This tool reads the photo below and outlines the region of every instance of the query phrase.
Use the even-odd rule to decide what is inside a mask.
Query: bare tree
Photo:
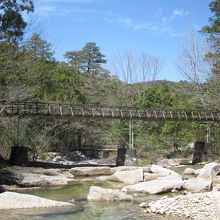
[[[125,82],[131,84],[139,82],[146,82],[150,81],[155,80],[157,76],[158,76],[162,69],[162,61],[157,57],[144,53],[136,57],[133,53],[129,51],[123,54],[119,52],[118,53],[115,59],[112,63],[112,65],[111,72],[115,75],[116,75]]]
[[[193,29],[191,31],[188,37],[180,41],[180,45],[182,52],[177,62],[177,67],[178,71],[182,74],[183,78],[189,83],[187,88],[182,88],[184,92],[192,95],[194,101],[200,102],[204,107],[216,109],[220,109],[220,101],[219,103],[220,96],[220,92],[219,88],[220,84],[218,80],[216,80],[213,74],[213,64],[214,66],[213,60],[205,58],[206,56],[211,49],[207,41],[196,33]]]
[[[121,85],[119,82],[119,89],[118,93],[119,99],[121,98],[120,102],[126,105],[132,106],[135,102],[134,97],[134,92],[137,93],[141,92],[146,83],[147,82],[155,80],[161,71],[163,66],[162,62],[159,58],[143,53],[139,56],[135,56],[133,52],[127,52],[123,54],[119,52],[118,53],[115,59],[112,63],[111,71],[113,75],[116,75],[121,81]]]

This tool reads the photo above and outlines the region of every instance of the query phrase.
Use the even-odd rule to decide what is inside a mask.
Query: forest
[[[88,42],[79,50],[66,51],[63,56],[65,61],[56,60],[51,43],[41,37],[39,33],[29,33],[30,37],[25,38],[26,30],[29,24],[24,20],[23,15],[34,11],[34,6],[32,0],[14,1],[2,0],[0,4],[0,100],[9,103],[19,101],[28,101],[48,103],[92,104],[98,106],[120,106],[135,107],[141,109],[157,108],[170,109],[202,109],[220,111],[220,85],[219,68],[220,46],[219,42],[220,24],[220,0],[213,0],[209,5],[212,16],[209,20],[209,25],[203,27],[198,34],[193,30],[187,39],[181,43],[182,53],[176,69],[185,77],[185,81],[175,82],[156,79],[163,67],[162,62],[159,58],[146,54],[142,54],[138,57],[131,53],[119,54],[111,69],[106,68],[107,60],[100,47],[94,42]],[[0,120],[0,144],[2,151],[13,146],[26,146],[32,151],[36,158],[49,151],[71,152],[80,145],[94,146],[113,145],[118,145],[122,147],[128,147],[129,137],[129,125],[127,121],[119,120],[70,119],[34,118],[2,118]],[[210,141],[213,145],[216,154],[218,155],[220,139],[220,131],[218,123],[180,122],[158,122],[134,121],[134,142],[138,157],[150,162],[160,157],[182,156],[188,156],[192,152],[186,147],[189,143],[197,141],[206,141],[207,130],[210,125]],[[199,39],[198,35],[202,35],[206,43],[206,49]]]

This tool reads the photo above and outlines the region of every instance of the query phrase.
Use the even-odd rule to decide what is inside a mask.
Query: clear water
[[[119,188],[122,186],[120,184],[112,182],[102,182],[95,180],[91,181],[79,181],[75,182],[70,185],[62,187],[58,187],[39,189],[33,189],[24,191],[23,193],[26,193],[39,196],[46,198],[58,200],[63,201],[71,201],[80,207],[80,210],[76,211],[72,210],[68,208],[56,209],[50,209],[32,210],[34,209],[9,211],[0,212],[0,219],[3,220],[136,220],[142,219],[157,220],[180,220],[185,218],[180,218],[168,216],[162,216],[154,214],[145,214],[143,209],[137,206],[142,202],[149,202],[160,198],[164,195],[135,195],[135,198],[133,202],[90,202],[86,201],[86,197],[90,187],[92,185],[100,186],[104,188]]]

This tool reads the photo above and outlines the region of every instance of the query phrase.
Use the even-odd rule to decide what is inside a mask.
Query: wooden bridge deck
[[[220,121],[220,112],[216,111],[188,109],[148,109],[142,110],[134,108],[125,107],[109,106],[102,106],[80,105],[61,104],[51,103],[25,102],[14,102],[8,103],[4,102],[0,102],[0,116],[8,117],[12,116],[29,117],[39,116],[54,117],[66,117],[101,118],[124,119],[136,119],[150,121],[165,121],[169,120],[174,121],[182,121],[180,120],[189,121]]]

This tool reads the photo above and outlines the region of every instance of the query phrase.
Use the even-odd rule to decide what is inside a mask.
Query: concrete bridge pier
[[[136,151],[135,149],[119,148],[117,153],[116,166],[124,166],[135,165],[137,162],[137,158]]]
[[[202,141],[197,141],[195,144],[194,148],[194,152],[193,157],[192,164],[195,164],[201,162],[207,161],[211,161],[213,160],[212,145],[213,144]]]
[[[11,150],[11,152],[9,162],[11,165],[26,166],[28,165],[28,149],[26,147],[20,146],[13,146]]]

